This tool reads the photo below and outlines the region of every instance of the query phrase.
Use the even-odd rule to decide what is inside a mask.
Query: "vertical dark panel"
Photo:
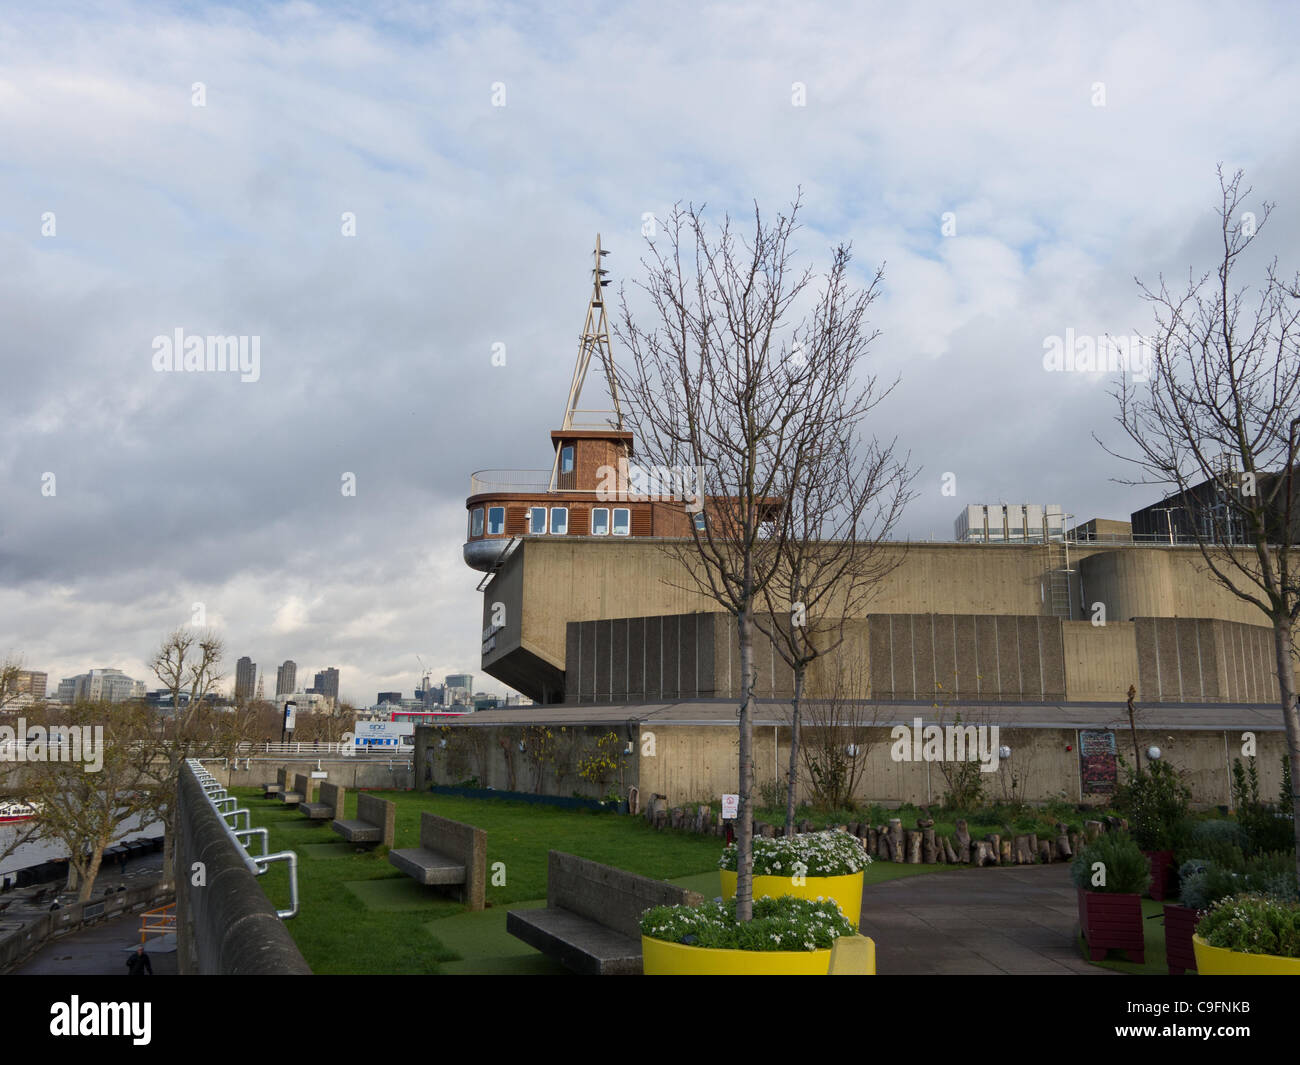
[[[663,696],[666,701],[680,699],[679,672],[681,653],[681,618],[677,614],[663,617]]]
[[[909,615],[891,615],[892,639],[892,668],[896,698],[906,699],[915,698],[915,691],[913,665],[913,649],[911,620]]]
[[[1020,676],[1018,631],[1015,617],[994,616],[997,645],[997,662],[1000,699],[1013,701],[1020,698]]]
[[[645,618],[645,684],[646,696],[649,701],[656,701],[662,698],[663,689],[662,680],[662,618],[658,616]]]
[[[627,675],[627,689],[629,701],[637,701],[645,697],[645,646],[646,620],[642,618],[630,618],[628,622],[627,640],[629,649]]]
[[[628,636],[630,619],[623,618],[613,620],[611,679],[611,698],[613,702],[626,701],[628,688]]]
[[[1020,657],[1020,689],[1022,698],[1031,701],[1041,701],[1043,697],[1043,686],[1039,624],[1039,618],[1031,616],[1021,616],[1016,619],[1018,633]]]
[[[565,688],[565,699],[571,701],[581,701],[580,648],[580,622],[567,622],[566,627]]]
[[[591,702],[595,701],[596,667],[596,649],[597,645],[596,622],[587,620],[580,623],[581,633],[581,657],[580,661],[582,697],[582,702]]]
[[[697,627],[698,636],[697,643],[698,696],[702,698],[716,697],[719,690],[716,657],[716,631],[715,616],[711,614],[700,615]]]
[[[1063,634],[1064,630],[1063,620],[1059,618],[1042,617],[1037,619],[1039,632],[1039,646],[1042,675],[1042,698],[1046,701],[1063,701],[1066,696],[1066,672]]]
[[[693,698],[698,697],[697,678],[697,659],[696,652],[700,614],[690,614],[680,617],[680,660],[679,673],[681,680],[681,698]]]
[[[1181,677],[1179,673],[1179,652],[1176,619],[1161,618],[1154,619],[1155,629],[1155,637],[1160,671],[1161,701],[1181,702]]]
[[[955,696],[958,691],[958,683],[956,659],[954,619],[952,615],[937,614],[932,616],[934,669],[936,686],[942,685],[940,690],[948,696]]]

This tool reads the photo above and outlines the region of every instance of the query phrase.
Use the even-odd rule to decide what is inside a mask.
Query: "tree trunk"
[[[105,846],[104,842],[96,842],[94,851],[90,857],[89,864],[84,873],[83,878],[77,898],[78,902],[85,902],[89,900],[99,871]]]
[[[798,757],[800,734],[801,699],[805,671],[802,667],[796,670],[794,680],[794,693],[792,703],[792,722],[791,745],[788,779],[788,786],[785,833],[787,837],[795,835],[795,817]]]
[[[1297,705],[1295,690],[1295,680],[1291,657],[1293,631],[1289,616],[1283,615],[1274,622],[1275,649],[1281,701],[1291,768],[1292,790],[1291,796],[1296,844],[1296,866],[1297,878],[1300,883],[1300,783],[1300,724],[1300,709]]]
[[[752,760],[753,734],[752,711],[753,705],[753,623],[748,606],[737,614],[742,695],[739,726],[739,803],[737,833],[737,867],[736,918],[739,923],[752,920],[753,862],[752,847],[753,817],[751,803],[753,769]]]

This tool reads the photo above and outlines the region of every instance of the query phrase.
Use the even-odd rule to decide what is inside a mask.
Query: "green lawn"
[[[299,915],[285,923],[314,972],[325,974],[520,972],[551,973],[564,971],[504,931],[507,906],[545,905],[547,852],[553,848],[658,879],[672,880],[712,898],[721,890],[716,870],[722,842],[716,837],[651,829],[642,818],[527,804],[398,791],[373,793],[397,803],[396,847],[418,846],[419,812],[427,810],[487,831],[489,880],[495,863],[503,864],[504,884],[488,883],[486,912],[470,913],[452,897],[418,885],[392,866],[381,851],[358,853],[332,832],[327,823],[312,823],[277,800],[261,800],[259,789],[233,789],[252,813],[253,824],[269,828],[271,851],[293,850],[298,854]],[[875,862],[866,871],[866,884],[950,868]],[[288,866],[277,862],[260,882],[276,906],[288,906]],[[347,817],[355,816],[356,794],[347,793]]]

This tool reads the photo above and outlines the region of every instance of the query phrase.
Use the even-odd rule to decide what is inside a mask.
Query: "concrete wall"
[[[718,606],[693,581],[680,542],[639,539],[545,537],[525,540],[490,583],[484,595],[484,629],[491,624],[496,603],[505,609],[505,625],[481,660],[485,671],[535,698],[552,697],[566,685],[568,622],[717,612]],[[889,544],[881,549],[901,562],[880,584],[865,611],[871,615],[1052,617],[1051,573],[1065,565],[1063,545]],[[1103,603],[1107,625],[1140,617],[1214,619],[1262,626],[1262,614],[1214,582],[1195,547],[1120,546],[1101,543],[1069,545],[1071,617],[1067,621],[1091,619],[1093,603]],[[1105,659],[1081,671],[1079,690],[1124,691],[1136,680],[1130,655],[1115,642],[1074,632],[1071,656],[1076,663],[1095,646]],[[1006,675],[997,667],[999,690],[1058,690],[1050,676]],[[784,680],[768,662],[765,684],[779,694]],[[933,671],[942,678],[949,664],[936,662]],[[728,662],[717,642],[717,662]],[[961,674],[965,663],[954,663],[951,670]]]
[[[289,767],[288,780],[296,773],[310,773],[319,765],[327,774],[326,780],[350,789],[393,790],[407,790],[415,786],[410,757],[389,759],[373,755],[324,758],[283,756],[261,759],[240,759],[223,765],[221,760],[204,762],[204,767],[226,787],[258,787],[276,781],[276,769]]]
[[[619,736],[635,736],[619,794],[636,784],[644,804],[653,793],[668,796],[669,805],[717,801],[721,795],[738,789],[738,732],[733,725],[680,725],[663,722],[619,727]],[[1019,798],[1034,803],[1060,798],[1072,803],[1106,803],[1109,796],[1082,791],[1078,730],[1071,728],[1000,728],[997,746],[1009,745],[1013,757],[982,777],[989,800]],[[462,753],[471,739],[477,752],[452,755],[441,749],[417,756],[422,786],[456,783],[478,774],[480,786],[545,794],[601,796],[615,785],[602,789],[582,781],[572,772],[559,781],[548,769],[539,788],[517,746],[529,737],[522,726],[452,726],[447,734],[463,733]],[[949,788],[941,763],[893,759],[890,728],[871,725],[872,718],[863,717],[850,740],[865,750],[863,772],[855,793],[860,803],[941,803]],[[1230,804],[1231,759],[1241,756],[1241,731],[1138,729],[1139,750],[1158,745],[1164,758],[1183,772],[1197,805]],[[785,780],[790,755],[790,729],[768,725],[754,728],[756,800],[762,785]],[[1261,796],[1272,802],[1280,787],[1285,738],[1282,731],[1256,732]],[[569,766],[582,745],[611,730],[607,727],[570,727],[563,732]],[[1113,728],[1118,753],[1132,763],[1132,739],[1127,729]],[[805,761],[800,762],[800,800],[811,798],[813,791]],[[439,729],[419,729],[428,734],[422,745],[443,735]],[[842,742],[850,742],[848,730],[840,729]],[[962,724],[984,723],[967,715]],[[514,764],[513,781],[508,770],[507,756]]]
[[[1120,702],[1125,700],[1129,685],[1139,686],[1139,697],[1146,698],[1139,684],[1138,658],[1135,637],[1135,622],[1109,621],[1104,625],[1095,625],[1090,621],[1067,621],[1062,623],[1066,681],[1066,700]]]
[[[230,835],[189,767],[182,766],[178,775],[173,877],[176,885],[178,966],[181,975],[309,975],[311,970],[245,861],[245,852]],[[202,863],[205,882],[200,886],[192,883],[195,863]]]

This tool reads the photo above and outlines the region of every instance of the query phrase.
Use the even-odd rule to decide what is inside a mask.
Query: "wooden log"
[[[1026,833],[1014,836],[1012,857],[1015,864],[1020,865],[1032,864],[1034,858],[1029,846],[1029,837]]]
[[[890,821],[891,855],[894,862],[900,863],[904,862],[904,843],[901,819],[893,817]]]
[[[972,841],[972,862],[978,867],[995,864],[997,860],[991,844],[983,839],[978,841]]]
[[[865,839],[868,855],[876,855],[878,852],[878,831],[873,827],[867,829],[867,834]]]
[[[1000,848],[1001,864],[1006,865],[1012,864],[1012,840],[1009,838],[1004,838],[1000,840]]]
[[[1051,864],[1055,859],[1055,846],[1054,842],[1048,839],[1039,840],[1039,857],[1043,864]]]
[[[908,830],[907,835],[907,855],[906,859],[909,864],[920,864],[922,853],[922,833],[918,830]]]
[[[1068,835],[1067,825],[1059,822],[1056,826],[1056,834],[1054,846],[1054,851],[1059,860],[1068,860],[1072,858],[1073,852]]]
[[[1103,827],[1101,822],[1094,820],[1085,820],[1083,825],[1084,833],[1087,842],[1092,842],[1102,833]]]
[[[963,863],[969,863],[971,859],[971,840],[965,820],[957,820],[956,825],[956,851],[959,861]]]
[[[986,841],[990,843],[996,865],[1001,860],[1001,838],[999,834],[990,834],[985,837]]]
[[[950,864],[959,864],[960,860],[956,850],[947,836],[943,836],[941,840],[946,861]],[[969,861],[969,853],[967,859]]]
[[[921,831],[922,840],[921,845],[922,863],[927,864],[934,864],[939,860],[934,827],[923,827]]]
[[[1085,840],[1082,834],[1073,831],[1068,834],[1068,842],[1071,855],[1077,855],[1085,844]]]

